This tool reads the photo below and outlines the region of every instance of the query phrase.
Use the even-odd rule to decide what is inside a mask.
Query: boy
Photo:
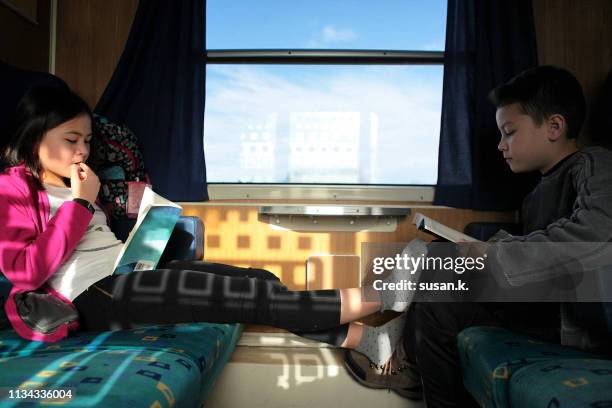
[[[516,173],[536,171],[541,174],[541,181],[524,200],[521,214],[524,235],[507,238],[503,242],[609,242],[612,238],[612,152],[600,147],[594,147],[578,150],[576,142],[585,116],[585,101],[580,85],[574,76],[566,70],[550,66],[541,66],[527,70],[492,91],[488,97],[497,108],[496,119],[501,135],[498,149],[511,170]],[[417,371],[421,376],[424,396],[428,407],[463,407],[473,403],[463,387],[457,347],[457,334],[469,326],[490,325],[500,326],[538,336],[545,340],[559,342],[559,303],[414,303],[409,310],[409,323],[405,332],[404,347],[408,357],[403,360],[404,366],[411,361],[412,375],[403,378],[413,378]],[[533,276],[520,265],[529,255],[520,251],[528,246],[513,245],[511,256],[504,256],[505,261],[501,266],[501,275],[507,285],[516,287],[542,280],[542,276]],[[381,385],[387,383],[382,372],[349,358],[346,363],[355,376],[360,368],[362,377],[371,385]],[[414,388],[416,384],[414,380],[404,386]],[[499,245],[496,250],[502,251],[504,247]],[[551,272],[547,278],[555,278]]]

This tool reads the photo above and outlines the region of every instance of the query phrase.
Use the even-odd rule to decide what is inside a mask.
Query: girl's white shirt
[[[123,242],[117,239],[106,223],[106,217],[103,211],[97,204],[93,204],[95,209],[94,215],[84,235],[71,255],[60,267],[47,282],[53,288],[72,301],[94,283],[112,274],[115,261],[123,246]],[[67,187],[60,187],[44,184],[50,203],[50,220],[54,216],[61,205],[66,201],[71,201],[73,198],[71,189]]]

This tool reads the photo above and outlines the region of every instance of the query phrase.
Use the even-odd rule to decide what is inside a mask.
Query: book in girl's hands
[[[167,244],[182,211],[182,207],[160,196],[147,186],[144,190],[138,213],[137,220],[115,262],[114,274],[120,274],[138,271],[155,269]]]
[[[416,213],[412,222],[417,226],[417,229],[427,232],[439,238],[457,243],[462,242],[479,242],[481,241],[438,222],[420,213]]]

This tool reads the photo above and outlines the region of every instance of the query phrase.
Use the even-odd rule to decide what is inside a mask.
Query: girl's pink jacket
[[[65,302],[72,304],[69,300],[51,288],[46,282],[70,256],[84,234],[89,223],[93,216],[84,206],[72,201],[63,203],[53,218],[49,220],[50,207],[47,193],[37,188],[32,174],[23,164],[8,168],[0,174],[0,270],[13,286],[8,299],[5,304],[5,310],[8,318],[16,332],[25,339],[49,342],[58,341],[67,336],[69,331],[78,329],[78,322],[63,326],[53,333],[47,334],[37,332],[24,323],[18,315],[14,298],[15,294],[40,288]]]

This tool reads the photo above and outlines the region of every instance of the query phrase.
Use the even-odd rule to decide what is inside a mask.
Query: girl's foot
[[[398,312],[404,312],[410,304],[414,296],[415,291],[407,289],[391,289],[385,288],[379,291],[381,302],[381,312],[388,310],[392,310]],[[383,283],[392,283],[396,284],[400,283],[413,282],[416,284],[419,280],[422,269],[420,266],[415,270],[403,268],[395,268],[386,278],[382,279]],[[405,257],[412,258],[421,258],[427,255],[427,245],[422,240],[414,239],[403,249],[401,256],[403,260]]]
[[[405,313],[398,317],[378,327],[364,325],[361,339],[355,350],[367,356],[373,364],[380,366],[384,365],[392,356],[399,341],[403,334],[405,323]]]

